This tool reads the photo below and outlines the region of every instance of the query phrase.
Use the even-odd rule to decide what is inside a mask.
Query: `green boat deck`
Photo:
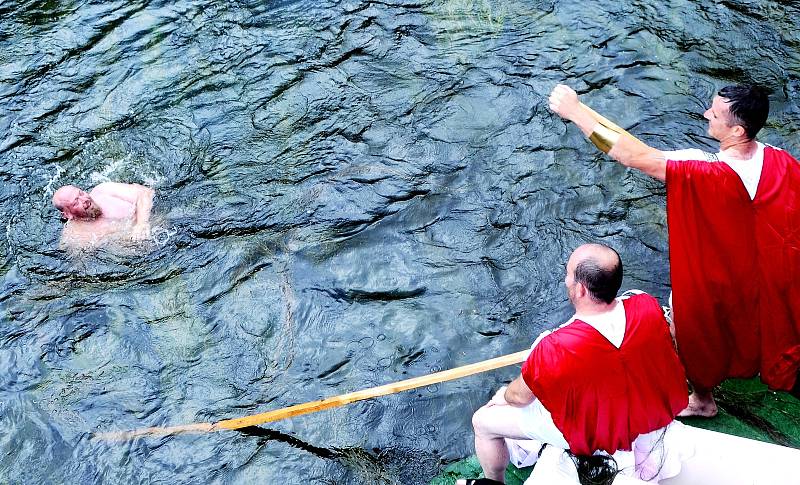
[[[795,448],[800,448],[800,400],[788,393],[771,391],[755,377],[754,379],[728,379],[715,392],[719,413],[715,418],[681,418],[680,420],[688,425]],[[483,476],[476,457],[472,456],[448,465],[442,473],[431,481],[431,485],[451,485],[459,478],[474,478]],[[506,485],[521,485],[533,469],[517,469],[510,465],[506,472]]]

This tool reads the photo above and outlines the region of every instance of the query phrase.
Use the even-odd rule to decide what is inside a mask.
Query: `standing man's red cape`
[[[755,199],[751,200],[738,175],[726,163],[701,161],[667,161],[667,205],[674,312],[678,350],[690,381],[700,390],[710,390],[727,377],[751,377],[759,373],[763,381],[773,389],[792,389],[800,363],[800,164],[785,151],[767,146],[764,151],[764,163]]]

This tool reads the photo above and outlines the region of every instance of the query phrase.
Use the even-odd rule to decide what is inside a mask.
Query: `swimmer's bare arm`
[[[154,194],[153,189],[137,184],[128,184],[112,182],[106,182],[97,186],[92,192],[101,191],[106,194],[127,201],[135,206],[133,234],[136,239],[149,237],[149,224]]]
[[[151,215],[151,211],[153,202],[154,192],[152,189],[142,186],[138,186],[139,190],[136,201],[136,214],[135,216],[137,225],[143,225],[148,223]]]
[[[147,223],[149,221],[154,193],[153,189],[137,184],[130,184],[111,182],[106,182],[99,185],[92,190],[92,194],[96,191],[102,191],[104,194],[124,200],[134,205],[136,209],[135,214],[135,224]]]
[[[523,379],[521,375],[509,384],[505,391],[504,397],[506,402],[510,405],[517,407],[523,407],[533,402],[535,398],[532,392]]]
[[[609,156],[626,166],[636,168],[653,177],[663,181],[666,177],[666,159],[663,152],[647,145],[623,130],[619,129],[620,135],[618,140],[608,153]],[[609,122],[599,115],[581,103],[576,92],[565,85],[558,85],[553,90],[549,99],[550,109],[561,117],[575,123],[588,138],[602,122],[608,127]]]

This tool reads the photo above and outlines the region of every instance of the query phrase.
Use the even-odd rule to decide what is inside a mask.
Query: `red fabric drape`
[[[617,449],[629,450],[635,437],[667,425],[688,404],[685,374],[675,351],[659,304],[652,296],[641,294],[624,300],[626,319],[625,337],[620,348],[616,348],[594,328],[578,320],[552,333],[539,342],[522,368],[522,376],[528,386],[551,414],[554,421],[575,454],[590,454],[599,449],[613,454]]]
[[[766,146],[764,153],[764,164],[755,199],[751,200],[737,174],[724,162],[688,161],[667,161],[667,207],[674,317],[679,351],[689,379],[697,389],[709,390],[728,377],[752,377],[760,372],[763,381],[773,389],[789,389],[794,385],[800,358],[800,164],[785,151]]]

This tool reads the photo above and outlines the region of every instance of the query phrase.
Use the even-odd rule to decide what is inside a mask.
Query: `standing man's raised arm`
[[[564,85],[557,85],[553,90],[549,99],[550,109],[561,117],[576,124],[587,137],[601,150],[624,165],[638,169],[655,178],[664,181],[666,177],[666,161],[664,153],[645,144],[602,116],[598,114],[580,102],[577,93],[572,89]]]

